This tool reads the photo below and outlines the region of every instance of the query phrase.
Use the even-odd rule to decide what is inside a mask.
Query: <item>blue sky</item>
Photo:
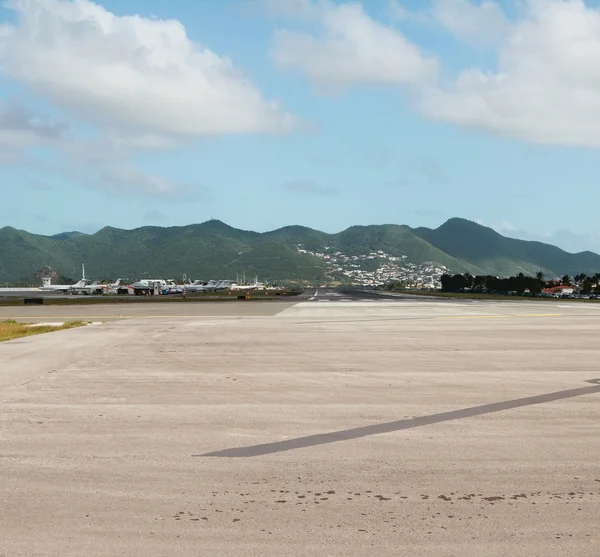
[[[237,227],[262,231],[296,223],[334,232],[355,224],[392,223],[435,227],[454,215],[478,221],[507,235],[548,241],[570,250],[600,249],[600,230],[597,223],[600,132],[600,14],[598,2],[575,0],[398,0],[340,1],[328,0],[169,0],[103,0],[8,0],[0,10],[0,226],[9,225],[45,235],[75,229],[91,233],[105,225],[127,228],[149,225],[180,225],[217,218]]]

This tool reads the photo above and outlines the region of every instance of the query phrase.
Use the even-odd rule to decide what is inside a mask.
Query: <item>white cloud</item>
[[[141,196],[176,202],[197,199],[210,200],[211,192],[202,184],[184,184],[141,169],[129,159],[130,152],[125,149],[118,149],[106,138],[88,139],[69,137],[64,140],[54,152],[55,156],[52,162],[31,157],[26,160],[27,167],[35,171],[65,179],[77,187],[101,191],[114,197]]]
[[[0,101],[0,163],[15,163],[20,161],[24,150],[37,145],[45,145],[54,144],[61,141],[68,129],[68,125],[64,122],[58,121],[44,115],[36,113],[17,101],[7,102]]]
[[[312,17],[320,31],[314,34],[286,29],[276,31],[271,54],[280,69],[300,69],[316,84],[327,89],[339,89],[354,85],[402,85],[423,83],[437,73],[437,61],[433,58],[425,57],[415,45],[394,29],[374,20],[365,13],[360,3],[335,4],[324,0],[317,3],[309,3],[314,10]]]
[[[396,0],[388,0],[388,10],[392,18],[396,20],[406,20],[411,17],[411,13],[402,5]]]
[[[338,194],[339,192],[336,188],[329,186],[322,186],[310,180],[297,180],[284,185],[284,189],[296,193],[325,196]]]
[[[474,3],[470,0],[434,0],[431,10],[431,16],[457,38],[465,41],[483,44],[496,42],[505,36],[509,29],[509,22],[497,1],[485,0],[479,3]]]
[[[154,143],[167,140],[159,137],[181,137],[258,132],[284,132],[293,128],[297,122],[293,116],[283,111],[277,102],[264,100],[258,88],[237,70],[230,60],[196,44],[189,39],[182,24],[174,20],[145,19],[139,16],[117,16],[89,0],[8,0],[5,5],[17,13],[19,22],[13,26],[8,24],[0,28],[0,73],[26,84],[33,90],[105,127],[125,131],[127,135],[153,139]]]
[[[447,88],[429,88],[424,92],[423,110],[428,116],[463,126],[537,143],[591,147],[600,148],[600,127],[596,124],[600,119],[600,9],[589,7],[581,0],[527,0],[525,16],[511,26],[499,49],[497,71],[488,73],[475,68],[462,72],[452,86]]]
[[[74,142],[68,151],[64,152],[66,173],[76,182],[86,187],[103,191],[112,196],[120,196],[139,195],[175,201],[180,200],[188,200],[193,197],[206,193],[204,188],[200,186],[195,187],[173,181],[156,174],[145,172],[128,160],[126,152],[114,148],[106,141]]]
[[[154,197],[171,199],[181,196],[188,200],[190,194],[190,188],[181,185],[160,176],[144,172],[130,163],[125,161],[112,162],[108,165],[103,164],[107,161],[100,161],[103,166],[96,175],[92,184],[95,188],[104,190],[112,194],[142,194]]]
[[[193,195],[206,193],[202,187],[192,187],[172,182],[160,176],[144,172],[128,160],[131,144],[120,143],[113,138],[104,138],[92,140],[83,140],[69,133],[69,124],[33,111],[24,105],[14,101],[6,103],[0,100],[0,164],[21,164],[30,169],[45,173],[52,173],[69,178],[80,186],[107,191],[112,195],[126,195],[137,194],[167,199],[189,198]],[[28,149],[37,146],[50,147],[56,162],[51,163],[35,157]],[[53,189],[42,181],[32,179],[25,183],[26,187],[37,190],[48,190]]]

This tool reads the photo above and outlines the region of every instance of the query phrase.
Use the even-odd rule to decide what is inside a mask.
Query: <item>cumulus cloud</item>
[[[600,148],[600,129],[597,125],[600,115],[600,9],[587,6],[583,0],[527,0],[524,17],[512,24],[499,48],[497,72],[485,72],[479,69],[469,69],[460,74],[453,85],[444,88],[430,87],[424,93],[423,110],[429,117],[471,128],[542,144],[581,146]]]
[[[69,178],[76,183],[85,187],[102,190],[118,195],[141,194],[165,199],[188,198],[192,195],[204,192],[202,187],[195,188],[173,182],[160,176],[144,172],[128,160],[129,150],[111,139],[83,140],[72,135],[66,122],[53,119],[46,115],[36,112],[17,102],[4,103],[0,100],[0,164],[26,164],[28,168]],[[37,146],[51,147],[55,157],[53,162],[44,161],[27,152],[28,148]],[[33,179],[24,184],[31,189],[45,191],[53,189],[44,182]]]
[[[165,198],[174,198],[178,196],[189,198],[191,193],[190,188],[176,183],[158,175],[144,172],[129,162],[120,161],[103,167],[96,175],[92,184],[96,188],[115,194],[142,194],[154,197]]]
[[[392,19],[397,20],[407,20],[412,16],[411,12],[396,0],[388,0],[388,10],[390,15]]]
[[[274,37],[271,56],[279,67],[286,70],[295,69],[304,72],[312,82],[325,89],[341,89],[354,85],[402,85],[423,83],[437,73],[437,60],[424,56],[417,47],[398,31],[369,17],[359,3],[335,4],[324,0],[319,2],[302,2],[303,12],[316,24],[318,31],[311,33],[285,29],[278,30]]]
[[[496,1],[486,0],[476,4],[469,0],[434,0],[431,10],[431,16],[457,38],[469,42],[485,44],[498,41],[507,34],[510,24],[501,7]]]
[[[68,125],[64,122],[55,120],[45,115],[35,112],[18,102],[4,102],[0,100],[0,163],[14,163],[20,160],[23,150],[36,145],[44,145],[56,143],[64,137],[68,129]]]
[[[280,69],[303,71],[312,82],[325,91],[338,91],[352,86],[373,85],[407,86],[415,107],[428,118],[449,122],[458,126],[539,144],[578,146],[600,148],[600,128],[595,124],[600,117],[600,9],[582,0],[521,0],[515,20],[509,20],[496,0],[433,0],[429,8],[411,13],[396,0],[390,0],[388,6],[397,19],[413,21],[423,16],[435,21],[459,40],[473,44],[494,44],[497,48],[497,59],[494,69],[468,68],[452,78],[441,79],[437,59],[426,55],[398,31],[369,16],[358,2],[335,3],[328,0],[287,0],[279,4],[276,0],[266,0],[280,14],[301,19],[313,32],[282,29],[275,33],[271,54]]]
[[[27,162],[29,168],[65,179],[79,187],[101,191],[115,197],[140,196],[175,202],[210,198],[210,191],[202,184],[188,184],[177,182],[151,172],[144,171],[130,160],[128,151],[116,148],[111,142],[104,138],[93,139],[67,138],[55,152],[56,157],[52,162],[31,158]]]
[[[103,126],[123,130],[130,136],[138,135],[155,143],[166,140],[160,137],[183,137],[258,132],[286,132],[296,125],[295,117],[283,111],[278,102],[265,100],[258,88],[237,69],[231,61],[191,41],[187,36],[184,26],[179,21],[148,19],[138,16],[118,16],[88,0],[8,0],[5,5],[16,12],[19,21],[14,25],[7,24],[0,28],[0,72],[27,85],[63,107],[75,111]]]
[[[329,186],[322,186],[310,180],[297,180],[292,182],[291,182],[284,185],[284,189],[290,192],[313,195],[325,196],[338,194],[339,192],[336,188]]]

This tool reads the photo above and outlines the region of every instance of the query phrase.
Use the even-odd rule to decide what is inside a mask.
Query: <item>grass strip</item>
[[[57,325],[48,325],[30,326],[30,324],[13,321],[0,321],[0,342],[51,332],[70,329],[80,327],[85,325],[85,323],[81,321],[71,321],[59,326]]]

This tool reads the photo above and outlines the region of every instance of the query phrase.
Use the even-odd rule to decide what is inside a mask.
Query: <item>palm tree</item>
[[[566,286],[570,286],[571,284],[571,279],[569,275],[564,275],[561,280],[562,285]]]
[[[539,271],[536,275],[537,280],[542,281],[544,281],[544,275],[542,271]]]

